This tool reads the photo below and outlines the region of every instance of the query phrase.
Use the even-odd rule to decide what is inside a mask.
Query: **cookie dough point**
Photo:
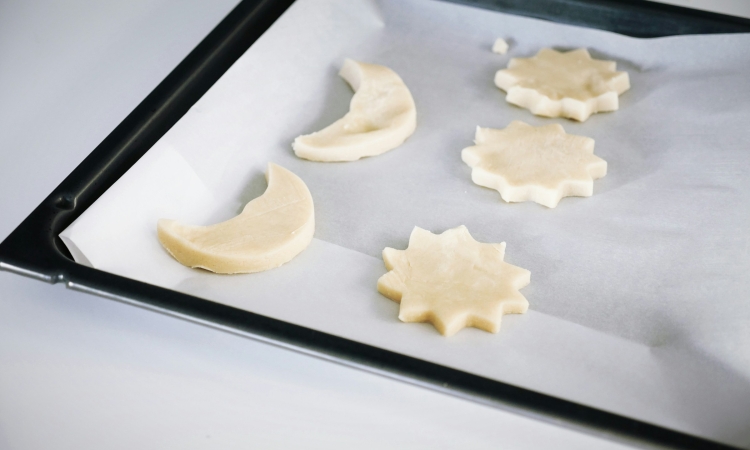
[[[418,227],[413,230],[406,251],[387,248],[383,251],[383,258],[388,272],[378,280],[378,292],[400,304],[399,319],[405,322],[431,322],[442,335],[451,336],[464,327],[474,327],[494,333],[499,331],[502,315],[512,313],[525,313],[528,308],[528,302],[518,291],[530,283],[530,272],[504,262],[505,243],[496,244],[480,243],[473,239],[464,225],[436,235]]]
[[[384,66],[359,62],[346,58],[339,75],[347,81],[355,92],[350,104],[350,111],[342,118],[320,131],[307,135],[297,137],[292,144],[293,149],[298,157],[314,161],[330,162],[341,161],[354,161],[364,157],[378,155],[400,146],[416,129],[416,107],[410,92],[400,77],[392,70]]]
[[[158,239],[167,251],[180,263],[191,268],[202,268],[213,272],[226,274],[259,272],[277,267],[289,261],[305,249],[311,242],[315,229],[313,201],[309,190],[301,179],[283,167],[270,163],[266,173],[268,187],[264,194],[249,202],[239,215],[227,221],[209,226],[190,226],[172,220],[160,219],[157,225]]]
[[[607,162],[594,155],[594,140],[587,137],[566,134],[562,126],[558,124],[534,127],[519,121],[514,121],[506,129],[476,128],[475,145],[464,149],[462,153],[462,160],[472,168],[472,180],[475,184],[497,190],[505,202],[520,202],[530,200],[551,208],[556,207],[562,197],[579,196],[587,197],[593,195],[593,180],[605,176],[607,171]]]
[[[507,42],[502,38],[498,38],[494,43],[492,49],[493,52],[499,54],[506,54],[509,48],[509,46]]]
[[[495,85],[508,93],[505,101],[530,110],[535,115],[550,117],[563,117],[583,121],[587,120],[593,113],[618,110],[619,104],[619,95],[631,88],[627,72],[618,72],[614,61],[592,59],[586,48],[562,53],[546,47],[530,58],[511,58],[507,69],[498,71],[495,76]]]

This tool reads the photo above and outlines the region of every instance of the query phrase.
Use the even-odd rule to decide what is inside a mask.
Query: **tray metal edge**
[[[750,32],[750,19],[645,0],[445,0],[441,0],[472,6],[485,8],[507,13],[572,25],[605,30],[634,37],[649,38],[687,34],[706,34]]]

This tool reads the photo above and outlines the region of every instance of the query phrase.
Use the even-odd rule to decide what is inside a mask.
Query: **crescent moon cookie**
[[[505,202],[519,202],[530,200],[553,209],[564,196],[591,196],[593,192],[593,180],[606,176],[607,162],[594,155],[594,140],[588,137],[566,134],[562,126],[558,124],[534,127],[519,121],[514,121],[503,130],[477,127],[474,146],[462,150],[462,160],[472,168],[472,181],[478,185],[498,190]]]
[[[283,167],[270,163],[266,175],[268,186],[264,194],[249,202],[239,215],[227,221],[209,226],[197,226],[185,225],[173,220],[159,219],[157,227],[159,240],[167,251],[178,261],[188,267],[205,269],[213,272],[226,274],[259,272],[277,267],[289,261],[305,249],[312,240],[315,227],[313,201],[309,190],[300,178]]]
[[[535,115],[549,117],[563,117],[585,122],[592,113],[618,110],[619,104],[619,95],[630,88],[628,73],[616,71],[616,62],[612,61],[592,59],[586,48],[565,52],[560,52],[544,47],[535,56],[528,58],[511,58],[508,68],[497,72],[494,80],[497,87],[507,92],[506,100],[510,103],[528,109]]]
[[[379,155],[400,145],[416,130],[416,108],[411,93],[400,77],[392,70],[384,66],[359,62],[346,58],[339,75],[347,81],[355,92],[350,104],[350,111],[342,118],[320,131],[307,135],[300,136],[295,139],[292,146],[297,156],[304,159],[323,162],[354,161],[363,157]]]
[[[436,235],[418,227],[413,228],[407,250],[384,248],[383,257],[388,272],[379,279],[377,286],[379,293],[400,304],[399,319],[404,322],[431,322],[442,335],[451,336],[464,327],[474,327],[494,333],[499,331],[501,319],[504,314],[527,312],[529,302],[518,290],[530,284],[530,271],[503,262],[506,244],[481,243],[474,240],[465,226],[460,226]]]

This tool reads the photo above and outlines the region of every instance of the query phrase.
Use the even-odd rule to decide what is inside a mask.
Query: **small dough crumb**
[[[499,54],[506,54],[509,48],[509,46],[507,42],[502,38],[498,38],[494,43],[492,49],[493,52]]]
[[[607,162],[594,155],[594,140],[588,137],[566,134],[562,126],[558,124],[535,127],[519,121],[514,121],[503,130],[477,127],[474,146],[462,150],[462,160],[472,168],[472,181],[478,185],[498,190],[505,202],[520,202],[531,200],[550,208],[555,208],[563,196],[591,196],[593,192],[593,179],[604,177],[607,171]]]
[[[498,71],[495,76],[495,85],[507,92],[506,101],[529,110],[535,115],[547,117],[563,117],[581,121],[587,120],[592,113],[614,111],[619,108],[619,95],[631,88],[627,72],[616,71],[616,63],[612,61],[593,59],[585,48],[562,53],[548,48],[543,48],[535,56],[528,58],[511,58],[507,69]]]
[[[388,272],[378,280],[378,292],[400,304],[399,319],[404,322],[431,322],[442,335],[451,336],[465,327],[474,327],[494,333],[499,331],[501,319],[504,314],[527,312],[529,302],[518,290],[530,284],[530,271],[504,262],[505,244],[480,243],[474,240],[465,226],[460,226],[436,235],[417,226],[412,230],[407,250],[384,248],[383,257]]]

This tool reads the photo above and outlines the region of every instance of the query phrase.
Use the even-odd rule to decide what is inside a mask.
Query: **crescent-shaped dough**
[[[410,92],[400,77],[390,69],[381,65],[369,64],[346,59],[339,74],[343,79],[347,81],[355,92],[350,104],[350,111],[342,118],[320,131],[307,135],[300,136],[295,139],[292,146],[297,156],[304,159],[327,162],[344,161],[354,161],[363,157],[379,155],[400,145],[413,133],[416,127],[416,108]]]
[[[204,269],[223,274],[259,272],[277,267],[291,260],[308,246],[314,234],[314,210],[312,197],[305,183],[297,176],[283,167],[270,163],[266,175],[268,186],[264,194],[249,202],[238,216],[221,223],[209,226],[197,226],[185,225],[173,220],[159,219],[157,227],[159,240],[168,252],[178,261],[188,267]]]

